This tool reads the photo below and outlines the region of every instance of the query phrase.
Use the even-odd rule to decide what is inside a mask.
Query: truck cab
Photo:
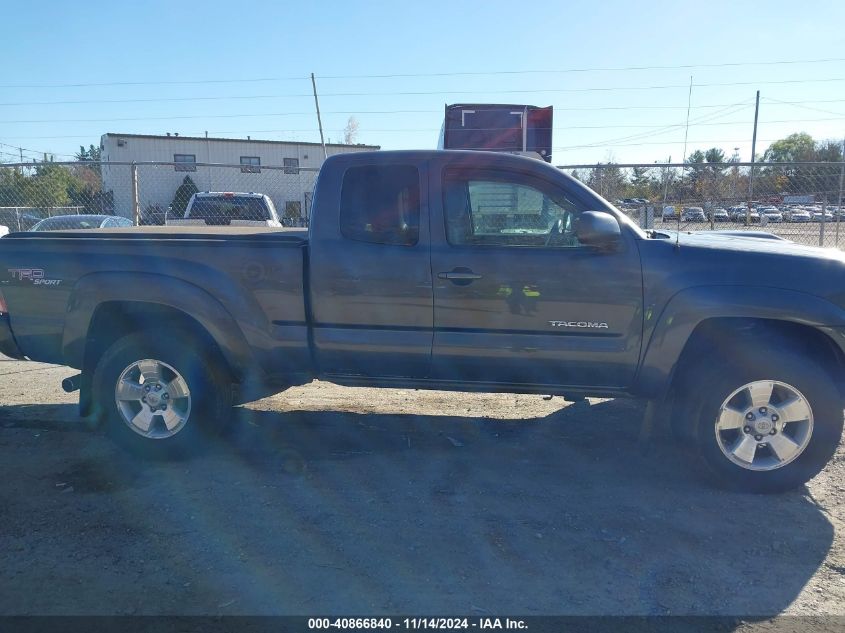
[[[342,381],[368,380],[376,366],[385,380],[415,379],[445,384],[461,383],[465,388],[532,391],[590,386],[618,390],[633,382],[642,336],[642,278],[636,241],[640,232],[620,214],[611,216],[616,225],[612,246],[603,249],[578,237],[578,224],[586,212],[613,213],[610,206],[576,181],[537,161],[500,154],[467,152],[395,152],[344,156],[341,161],[329,159],[319,179],[309,240],[314,341],[322,372]]]

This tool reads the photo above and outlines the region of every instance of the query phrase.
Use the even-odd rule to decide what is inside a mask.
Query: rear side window
[[[417,244],[419,238],[420,202],[419,170],[412,166],[393,165],[389,166],[365,166],[348,168],[344,176],[341,193],[340,214],[340,224],[341,234],[348,239],[373,243],[411,246]]]
[[[209,225],[216,222],[225,223],[238,220],[245,221],[266,221],[271,219],[267,206],[262,198],[250,197],[232,196],[230,197],[197,197],[186,216],[191,219],[204,219]]]

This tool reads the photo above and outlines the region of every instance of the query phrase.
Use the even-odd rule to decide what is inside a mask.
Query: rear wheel
[[[688,427],[686,436],[709,473],[723,486],[740,491],[757,492],[780,492],[800,486],[816,475],[831,458],[840,440],[843,426],[843,403],[837,386],[823,366],[798,352],[782,350],[752,349],[743,346],[742,351],[735,349],[739,362],[730,362],[712,357],[701,359],[696,370],[690,372],[683,391],[680,423]]]
[[[95,368],[93,379],[94,396],[108,433],[120,444],[136,453],[149,457],[183,455],[198,449],[210,438],[219,434],[228,418],[231,404],[231,386],[218,359],[203,350],[203,345],[189,336],[176,336],[168,340],[159,340],[141,333],[123,337],[110,346]]]

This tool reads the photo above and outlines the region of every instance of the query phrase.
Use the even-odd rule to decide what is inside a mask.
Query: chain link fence
[[[318,169],[289,164],[281,166],[154,162],[137,163],[91,162],[62,163],[46,162],[0,166],[0,223],[13,231],[32,230],[41,219],[55,218],[35,229],[88,228],[94,220],[93,216],[103,216],[104,226],[113,226],[117,223],[105,217],[123,218],[133,225],[225,225],[308,226],[313,191]]]
[[[33,229],[40,220],[51,217],[67,218],[67,228],[74,228],[83,220],[88,227],[95,219],[82,216],[122,217],[134,224],[148,225],[179,224],[308,226],[312,196],[318,170],[291,164],[276,166],[165,162],[136,163],[94,162],[57,163],[43,162],[0,166],[0,224],[13,231]],[[732,163],[563,165],[559,168],[590,186],[645,228],[699,231],[714,230],[764,230],[803,244],[845,248],[845,217],[842,206],[845,163]],[[491,191],[489,205],[499,204]],[[192,195],[197,194],[190,209]]]
[[[843,210],[843,182],[845,163],[815,162],[791,163],[735,163],[565,165],[560,168],[612,202],[644,228],[690,231],[721,230],[742,230],[766,231],[802,244],[845,248],[845,230]]]

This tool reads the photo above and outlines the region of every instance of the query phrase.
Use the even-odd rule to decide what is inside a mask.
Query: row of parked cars
[[[788,222],[794,223],[825,222],[835,222],[837,217],[841,220],[845,219],[845,208],[840,209],[831,205],[824,209],[820,206],[806,206],[787,205],[780,208],[773,205],[763,205],[751,207],[750,212],[746,205],[738,205],[727,208],[717,207],[710,208],[708,212],[702,207],[692,206],[684,207],[679,210],[674,206],[668,205],[663,207],[661,217],[662,221],[677,221],[679,212],[681,222],[707,222],[711,219],[715,222],[727,222],[744,223],[747,218],[753,223],[758,223],[762,224]]]

